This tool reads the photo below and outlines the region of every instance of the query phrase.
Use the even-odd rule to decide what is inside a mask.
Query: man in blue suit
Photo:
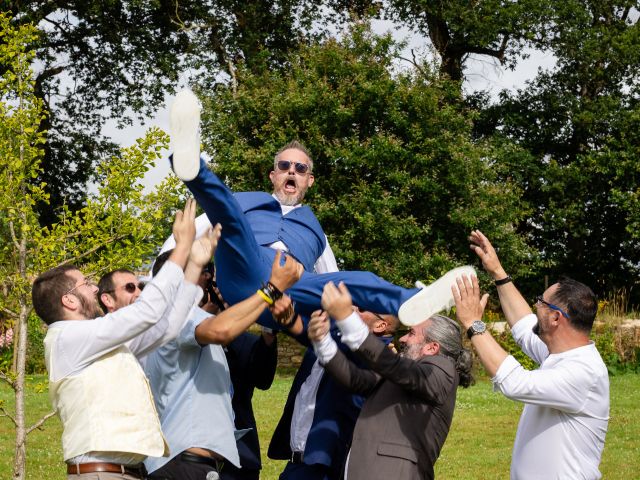
[[[200,107],[196,98],[191,91],[183,91],[177,95],[171,111],[173,168],[177,176],[183,180],[212,224],[220,223],[224,231],[215,256],[220,292],[231,305],[253,294],[268,277],[276,249],[285,250],[303,265],[305,270],[301,279],[288,293],[296,303],[296,311],[306,317],[319,308],[323,287],[329,281],[346,284],[356,305],[366,310],[399,315],[404,324],[422,320],[425,310],[421,304],[429,296],[427,290],[407,289],[394,285],[371,273],[359,271],[316,274],[316,264],[327,248],[327,241],[321,226],[310,208],[301,204],[307,189],[314,184],[312,159],[302,145],[296,142],[289,144],[279,151],[274,160],[274,170],[269,174],[274,187],[273,195],[263,192],[248,192],[233,194],[199,156],[199,121]],[[442,300],[444,304],[432,308],[438,312],[454,302],[449,292]],[[263,315],[261,323],[267,326],[273,326],[269,315]],[[335,268],[334,260],[324,262],[331,265]]]
[[[268,456],[273,459],[289,460],[279,480],[337,480],[341,478],[350,446],[354,427],[364,401],[360,395],[354,394],[325,373],[323,367],[319,364],[312,348],[308,348],[301,365],[295,377],[281,418],[274,432],[268,451]],[[371,331],[386,344],[390,342],[398,323],[398,319],[390,315],[383,316],[369,312],[360,312],[361,316]],[[350,359],[358,363],[351,351],[338,340],[337,344]],[[335,326],[330,333],[338,338],[339,330]]]

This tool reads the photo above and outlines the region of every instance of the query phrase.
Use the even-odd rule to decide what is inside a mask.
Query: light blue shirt
[[[177,455],[189,448],[196,447],[212,450],[236,466],[240,465],[236,443],[234,421],[230,392],[231,383],[227,361],[222,347],[218,345],[209,345],[201,346],[195,339],[195,329],[200,323],[212,315],[196,307],[177,338],[153,352],[145,359],[144,368],[149,380],[162,428],[170,449],[169,457],[149,457],[145,462],[146,468],[151,473],[160,468]]]

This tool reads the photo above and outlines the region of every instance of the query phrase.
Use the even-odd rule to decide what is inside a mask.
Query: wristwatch
[[[479,320],[475,320],[468,329],[467,331],[467,335],[470,340],[474,335],[482,334],[486,332],[486,325],[483,321]]]

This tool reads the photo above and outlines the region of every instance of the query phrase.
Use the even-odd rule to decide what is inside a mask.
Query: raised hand
[[[176,212],[176,214],[173,226],[173,233],[176,243],[176,249],[184,249],[188,252],[196,235],[195,223],[196,203],[194,199],[190,198],[186,202],[184,209],[181,211]]]
[[[273,285],[281,291],[285,291],[299,280],[304,270],[304,267],[290,256],[286,255],[284,264],[281,266],[281,260],[282,252],[278,251],[272,265],[271,276],[269,280]]]
[[[456,285],[452,286],[451,288],[455,302],[457,319],[465,329],[470,327],[474,320],[481,320],[489,295],[485,294],[481,297],[477,277],[473,276],[471,277],[463,276],[456,279]]]
[[[478,256],[482,262],[484,269],[495,279],[501,279],[507,276],[492,245],[486,236],[479,230],[475,230],[470,233],[469,240],[471,243],[470,247]]]
[[[321,301],[323,309],[333,318],[338,321],[343,320],[349,316],[353,311],[353,306],[351,296],[346,286],[341,282],[337,288],[333,282],[328,282],[324,288]]]
[[[281,326],[288,329],[291,334],[296,335],[302,334],[303,324],[299,315],[296,314],[293,302],[286,294],[276,301],[269,308],[275,321]]]
[[[328,316],[325,311],[318,310],[313,312],[310,319],[307,330],[308,330],[308,336],[310,340],[317,343],[321,341],[325,336],[329,334],[330,324]]]
[[[215,227],[211,227],[206,231],[204,235],[194,240],[191,247],[189,260],[200,267],[202,267],[211,261],[211,259],[215,253],[219,239],[221,235],[221,226],[218,222]]]

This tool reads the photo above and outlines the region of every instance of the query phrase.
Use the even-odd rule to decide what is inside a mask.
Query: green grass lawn
[[[470,389],[460,389],[452,428],[436,467],[436,477],[440,479],[508,479],[511,450],[521,409],[520,405],[492,392],[490,382],[481,381]],[[628,374],[611,378],[611,410],[609,428],[602,462],[600,468],[604,479],[621,479],[630,480],[640,478],[640,421],[638,417],[637,398],[640,391],[640,375]],[[266,450],[270,436],[281,414],[292,379],[292,375],[278,375],[271,389],[266,392],[256,391],[254,401],[264,461],[263,479],[270,480],[277,478],[285,463],[266,459]],[[64,479],[60,442],[61,427],[57,418],[52,418],[41,431],[35,431],[29,436],[28,453],[28,479]],[[33,421],[49,410],[48,394],[43,387],[44,377],[36,376],[30,380],[27,398],[28,418]],[[13,453],[13,426],[7,418],[0,418],[0,478],[10,478]],[[13,401],[12,392],[5,384],[0,389],[0,401],[10,412]]]

